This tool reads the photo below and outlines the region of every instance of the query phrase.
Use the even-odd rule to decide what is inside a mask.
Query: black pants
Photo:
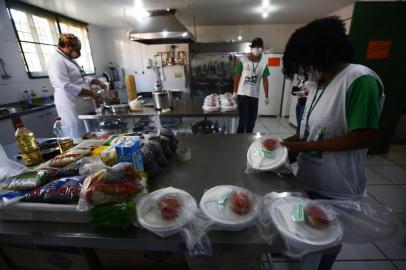
[[[254,127],[258,112],[258,98],[240,95],[238,95],[238,100],[237,98],[238,103],[239,113],[239,122],[237,130],[237,133],[252,133]]]

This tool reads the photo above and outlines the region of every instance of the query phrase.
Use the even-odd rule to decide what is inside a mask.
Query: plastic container
[[[27,109],[28,108],[32,107],[32,99],[30,93],[27,91],[29,90],[25,90],[23,94],[23,97],[24,105]]]
[[[17,144],[22,156],[23,161],[26,166],[31,166],[36,165],[42,162],[43,160],[40,152],[40,148],[36,140],[34,133],[27,129],[22,123],[18,123],[16,127],[17,127],[15,134]]]
[[[53,127],[53,131],[57,138],[58,145],[61,153],[65,152],[74,146],[74,144],[73,140],[70,136],[70,129],[68,125],[63,122],[62,123],[61,117],[55,117],[55,122]]]

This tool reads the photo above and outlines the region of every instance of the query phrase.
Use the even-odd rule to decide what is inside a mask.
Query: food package
[[[75,149],[77,150],[72,150],[66,153],[61,154],[55,157],[49,161],[48,165],[51,167],[64,167],[79,160],[85,156],[90,155],[92,151],[88,150],[80,149]]]
[[[51,175],[46,171],[39,171],[37,172],[33,171],[24,173],[5,179],[0,182],[0,190],[21,191],[29,191],[35,188],[47,183],[52,179],[52,175]]]
[[[141,179],[138,173],[136,172],[131,163],[120,163],[112,167],[107,167],[104,169],[87,177],[83,185],[80,195],[80,199],[78,205],[78,211],[84,211],[89,210],[92,206],[115,202],[123,202],[129,200],[145,187],[141,184]]]
[[[188,193],[182,190],[173,188],[164,188],[141,197],[137,203],[137,221],[142,227],[162,237],[167,237],[180,231],[184,225],[191,221],[197,209],[197,204],[194,198]]]
[[[115,203],[109,203],[101,205],[95,207],[89,211],[90,224],[97,228],[112,228],[127,229],[132,226],[132,220],[135,215],[135,204],[132,200],[127,202]]]
[[[110,147],[101,152],[100,155],[101,160],[108,166],[112,166],[118,163],[117,156],[117,154],[114,146],[110,146]]]
[[[257,214],[257,197],[247,189],[234,186],[224,185],[220,186],[216,186],[206,191],[200,202],[200,208],[207,216],[213,220],[219,229],[238,231],[254,224],[254,220]]]
[[[143,162],[145,171],[147,172],[150,177],[152,177],[158,175],[162,172],[162,169],[155,160],[153,151],[151,149],[148,145],[143,145],[143,147],[141,149],[142,154],[143,158]]]
[[[10,191],[0,190],[0,209],[1,209],[17,202],[26,195],[27,192],[25,191]]]
[[[306,254],[312,252],[316,252],[345,243],[369,243],[387,239],[395,233],[398,227],[397,220],[390,210],[381,205],[375,203],[353,199],[337,200],[339,199],[325,200],[311,200],[307,198],[290,196],[280,197],[271,196],[271,194],[267,194],[260,205],[257,226],[262,237],[267,243],[272,244],[278,234],[281,236],[285,243],[286,249],[282,253],[294,258],[300,258]]]
[[[174,155],[174,153],[171,148],[170,145],[169,139],[167,137],[158,135],[153,135],[148,138],[149,141],[157,141],[161,145],[163,152],[164,156],[168,159],[171,159]]]
[[[292,173],[288,159],[288,151],[286,147],[280,144],[280,138],[273,136],[263,136],[257,140],[252,143],[247,152],[247,162],[246,173],[257,173],[265,171],[273,171],[277,173],[284,174],[290,174]]]
[[[142,154],[140,150],[141,148],[141,143],[140,138],[135,136],[135,137],[122,138],[120,143],[116,144],[115,148],[117,155],[117,160],[120,162],[127,162],[131,163],[135,166],[138,173],[142,173],[144,170],[143,162],[142,158]]]
[[[9,159],[2,145],[0,143],[0,165],[1,163],[0,170],[0,181],[8,177],[22,173],[28,171],[28,169],[24,166],[16,162]]]
[[[149,140],[145,142],[145,147],[147,147],[151,149],[154,154],[154,158],[157,163],[160,167],[165,167],[170,164],[169,163],[163,152],[161,144],[158,142],[153,140]]]
[[[80,191],[85,177],[81,176],[76,176],[74,177],[67,177],[54,180],[47,184],[41,187],[38,187],[24,196],[24,198],[20,201],[27,202],[52,203],[64,204],[69,203],[78,203]]]

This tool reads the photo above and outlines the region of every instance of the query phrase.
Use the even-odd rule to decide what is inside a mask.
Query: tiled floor
[[[360,244],[344,244],[335,264],[334,263],[333,270],[350,270],[354,269],[361,270],[406,270],[406,146],[392,146],[388,154],[384,155],[368,156],[366,163],[366,170],[368,177],[368,186],[369,200],[388,206],[396,215],[399,219],[400,229],[398,233],[389,240],[372,243]],[[295,128],[291,127],[287,118],[259,117],[254,128],[254,132],[266,134],[273,134],[283,138],[289,137],[295,133]],[[274,269],[280,270],[289,269],[300,269],[300,263],[284,257],[274,260]],[[187,120],[182,123],[182,128],[187,129],[191,127]],[[296,174],[297,169],[297,165],[293,164],[293,170]],[[223,119],[217,119],[221,122]]]

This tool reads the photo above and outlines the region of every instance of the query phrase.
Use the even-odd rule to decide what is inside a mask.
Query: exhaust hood
[[[178,20],[174,15],[176,11],[173,9],[169,10],[162,10],[148,11],[151,15],[138,24],[136,28],[128,33],[129,40],[140,42],[147,45],[154,44],[188,43],[195,42],[195,38],[192,33],[188,31],[186,27],[178,21]]]

